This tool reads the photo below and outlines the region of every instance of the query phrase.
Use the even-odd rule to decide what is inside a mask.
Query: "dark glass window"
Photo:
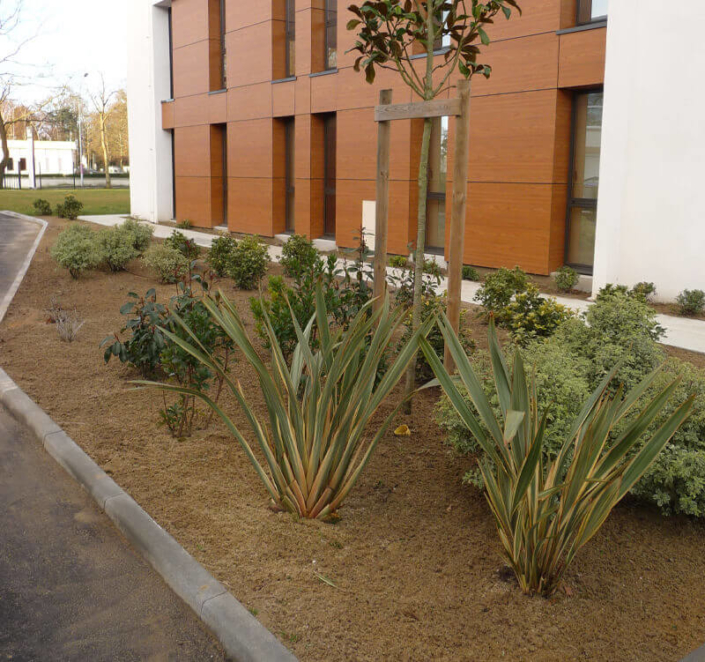
[[[212,48],[210,56],[210,90],[215,92],[226,88],[226,47],[225,0],[209,0],[208,6],[209,10],[209,35]]]
[[[324,234],[330,236],[335,236],[336,228],[336,138],[337,130],[335,114],[329,114],[324,117],[324,208]]]
[[[337,0],[325,0],[325,27],[324,50],[324,61],[326,70],[337,69]]]
[[[446,211],[447,152],[448,140],[448,117],[438,117],[433,119],[429,157],[429,181],[427,199],[426,246],[430,251],[442,252],[445,245]]]
[[[591,273],[594,261],[594,254],[597,206],[599,187],[599,174],[602,128],[603,91],[576,94],[574,102],[572,165],[571,179],[569,185],[569,204],[567,226],[566,263],[586,273]]]
[[[295,137],[295,122],[294,118],[290,118],[284,121],[285,157],[285,226],[287,232],[295,232],[295,185],[294,181]]]
[[[577,24],[585,24],[596,21],[606,19],[608,12],[608,0],[578,0]]]
[[[286,23],[285,46],[286,67],[285,76],[290,77],[295,76],[295,0],[286,0]]]

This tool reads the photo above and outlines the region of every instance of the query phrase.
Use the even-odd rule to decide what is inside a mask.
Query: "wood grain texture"
[[[393,121],[406,119],[427,118],[449,116],[456,116],[460,114],[460,102],[456,99],[437,99],[432,101],[406,103],[387,106],[379,106],[375,108],[374,116],[375,122]]]
[[[562,88],[574,88],[593,87],[604,83],[606,43],[606,27],[560,35],[560,53],[558,86]]]

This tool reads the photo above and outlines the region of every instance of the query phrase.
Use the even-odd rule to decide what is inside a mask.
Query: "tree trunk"
[[[0,142],[2,149],[2,159],[0,159],[0,189],[4,188],[4,179],[5,171],[9,162],[9,150],[7,132],[7,127],[1,113],[0,115]]]
[[[101,142],[103,154],[104,162],[105,176],[106,188],[108,189],[112,188],[110,175],[109,168],[109,160],[107,143],[106,128],[106,122],[105,117],[101,117]]]

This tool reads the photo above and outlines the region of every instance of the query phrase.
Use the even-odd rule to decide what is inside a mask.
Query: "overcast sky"
[[[30,87],[17,89],[16,97],[29,101],[46,96],[48,90],[70,82],[77,88],[85,72],[89,74],[84,83],[84,89],[96,86],[101,72],[105,75],[106,85],[110,90],[125,86],[127,61],[126,34],[126,9],[119,9],[126,0],[25,0],[22,35],[39,34],[21,50],[20,58],[23,63],[31,65],[22,72],[34,82]],[[8,1],[0,0],[0,7]]]

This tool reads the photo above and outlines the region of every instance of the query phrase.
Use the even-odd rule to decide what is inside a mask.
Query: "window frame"
[[[599,199],[599,187],[597,198],[581,198],[573,196],[575,184],[574,179],[575,157],[577,134],[577,105],[576,101],[579,95],[595,93],[604,93],[604,86],[589,89],[576,91],[572,97],[570,152],[568,179],[567,204],[564,246],[564,263],[583,275],[593,275],[594,265],[575,263],[568,261],[571,235],[572,214],[575,209],[590,209],[596,212]]]
[[[290,233],[295,233],[295,178],[294,174],[295,164],[295,117],[288,117],[283,119],[284,129],[284,152],[285,178],[285,232]]]
[[[608,17],[608,13],[597,17],[592,17],[592,6],[593,0],[576,0],[576,26],[590,25],[596,23],[602,23],[606,21]],[[587,20],[581,20],[581,11],[586,3],[589,3],[591,19]]]
[[[338,14],[337,7],[337,0],[324,0],[324,24],[323,57],[324,71],[333,71],[337,70],[337,51],[338,47],[337,32],[338,23],[337,18]],[[329,49],[330,45],[329,36],[329,28],[335,28],[335,37],[334,50],[336,59],[336,63],[332,67],[329,57]],[[331,3],[335,6],[335,10],[331,10]]]
[[[295,57],[291,58],[292,52],[292,46],[295,50],[296,40],[295,17],[295,0],[285,0],[285,78],[290,78],[295,76]]]

